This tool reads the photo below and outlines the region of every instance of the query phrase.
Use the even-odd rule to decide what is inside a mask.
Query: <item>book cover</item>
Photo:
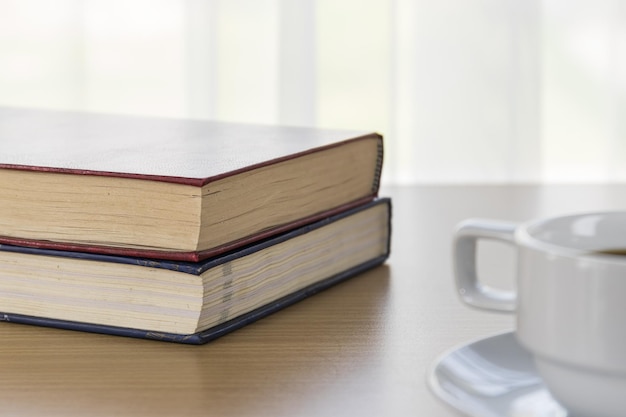
[[[383,138],[377,133],[175,119],[24,109],[0,108],[0,194],[0,242],[22,246],[193,261],[204,259],[359,205],[374,198],[378,191],[382,166]]]
[[[201,262],[182,262],[0,245],[0,321],[192,344],[202,344],[249,324],[362,272],[381,264],[389,257],[391,229],[391,200],[383,198],[294,230]],[[188,314],[168,310],[174,302],[191,303],[192,297],[185,299],[177,287],[189,287],[194,294],[200,289],[200,299],[205,304],[198,313],[199,330],[189,333],[173,332],[147,326],[122,325],[121,316],[133,323],[152,323],[160,320],[185,321]],[[142,278],[144,273],[157,271],[171,273],[163,283],[153,275]],[[107,320],[108,304],[115,307],[110,314],[119,316]],[[122,269],[118,277],[110,272],[114,265]],[[166,307],[161,309],[149,304],[152,299]],[[75,317],[95,317],[99,320],[79,320]],[[138,301],[136,305],[129,301],[129,293]],[[47,311],[46,315],[29,313]]]

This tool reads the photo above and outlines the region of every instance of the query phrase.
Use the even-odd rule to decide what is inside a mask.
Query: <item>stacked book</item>
[[[383,147],[381,135],[306,128],[266,126],[52,111],[0,108],[0,320],[111,334],[197,344],[204,343],[283,308],[332,285],[383,263],[389,255],[390,227],[390,200],[377,197],[381,172]]]

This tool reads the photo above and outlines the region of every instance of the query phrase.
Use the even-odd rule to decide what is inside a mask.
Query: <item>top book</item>
[[[293,127],[238,124],[206,121],[139,117],[58,111],[0,108],[0,242],[15,245],[178,260],[198,261],[370,201],[377,195],[382,165],[383,142],[380,134]]]

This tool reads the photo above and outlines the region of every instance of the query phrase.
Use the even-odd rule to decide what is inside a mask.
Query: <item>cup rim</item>
[[[552,254],[565,257],[581,257],[621,263],[626,263],[626,235],[624,238],[624,245],[620,249],[624,250],[624,254],[619,254],[607,252],[608,248],[597,247],[593,249],[580,247],[570,246],[549,241],[538,237],[538,230],[558,221],[571,221],[592,217],[623,216],[626,222],[626,210],[616,210],[612,211],[597,211],[583,212],[565,215],[558,215],[535,219],[522,224],[515,229],[515,240],[520,244],[524,246]]]

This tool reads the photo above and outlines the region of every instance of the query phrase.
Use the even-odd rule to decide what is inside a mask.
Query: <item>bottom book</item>
[[[383,198],[337,215],[229,253],[197,263],[177,262],[28,248],[0,244],[0,321],[192,344],[203,344],[273,313],[357,274],[383,263],[389,257],[391,226],[391,200]]]

